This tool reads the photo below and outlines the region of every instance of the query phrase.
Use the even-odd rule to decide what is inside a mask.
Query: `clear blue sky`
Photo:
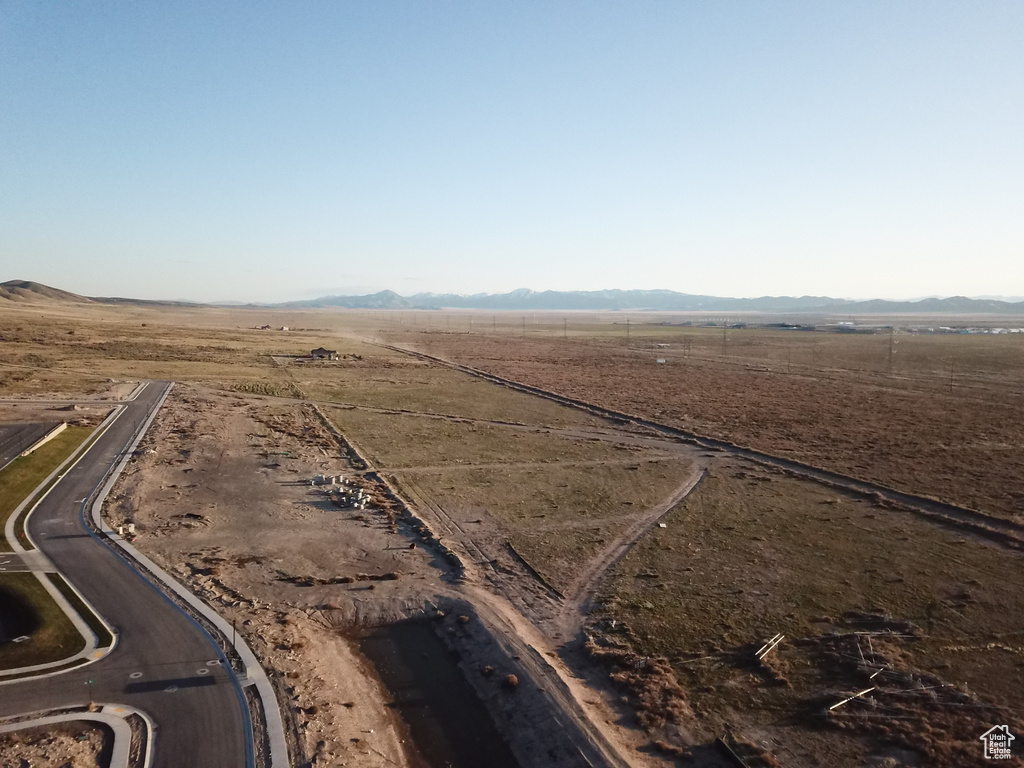
[[[659,288],[732,296],[819,294],[903,298],[931,295],[1024,295],[1024,2],[989,2],[566,2],[28,2],[0,3],[0,279],[27,278],[86,294],[209,300],[282,300],[363,288],[466,292],[535,289]]]

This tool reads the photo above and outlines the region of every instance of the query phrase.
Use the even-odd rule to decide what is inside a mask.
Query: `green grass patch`
[[[0,669],[9,669],[58,661],[78,653],[85,647],[85,640],[32,573],[5,573],[0,576],[0,619],[5,627],[11,627],[5,633],[28,636],[28,640],[21,642],[0,642]]]
[[[45,574],[49,580],[62,594],[72,607],[96,635],[98,647],[102,648],[109,647],[113,642],[113,636],[107,628],[64,579],[60,574]]]
[[[91,427],[69,426],[65,431],[28,456],[17,458],[0,472],[0,532],[4,528],[10,515],[18,506],[48,475],[74,452],[94,429]],[[11,551],[10,544],[0,536],[0,551]]]

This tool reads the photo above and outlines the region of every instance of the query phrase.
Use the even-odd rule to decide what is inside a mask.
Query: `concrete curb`
[[[74,663],[81,659],[87,659],[86,664],[96,661],[113,651],[117,644],[118,633],[95,609],[84,597],[76,587],[65,578],[64,582],[76,595],[81,602],[107,630],[113,639],[111,645],[104,649],[98,649],[98,637],[59,590],[41,572],[33,571],[34,575],[59,608],[63,611],[86,642],[85,648],[76,654],[53,662],[10,669],[0,670],[0,678],[18,675],[18,680],[0,680],[0,684],[24,681],[24,676],[36,672],[45,673],[34,677],[48,676],[64,671],[65,667],[76,669],[85,665]],[[73,453],[33,490],[29,495],[9,516],[5,526],[4,534],[14,553],[21,554],[29,551],[22,547],[15,534],[16,521],[26,506],[34,500],[33,506],[24,517],[25,536],[36,552],[45,557],[35,544],[27,530],[28,521],[36,507],[45,499],[57,482],[45,487],[56,477],[57,481],[84,458],[89,450],[102,435],[125,410],[124,406],[115,406],[114,410]],[[36,498],[42,488],[47,489]],[[51,572],[60,573],[55,567]]]
[[[99,722],[109,726],[113,730],[114,740],[109,764],[110,768],[129,768],[131,745],[131,729],[125,719],[129,715],[137,715],[144,721],[147,730],[146,749],[141,768],[149,768],[152,763],[152,749],[154,725],[151,719],[146,713],[128,706],[107,704],[102,706],[100,712],[71,712],[34,718],[0,725],[0,733],[10,733],[25,729],[65,722],[88,721]]]
[[[82,459],[87,451],[123,412],[125,407],[117,404],[114,409],[83,443],[60,465],[37,486],[13,511],[8,518],[5,525],[4,534],[14,553],[21,553],[27,551],[19,542],[15,534],[16,522],[27,504],[34,500],[33,509],[46,497],[53,486],[49,487],[37,500],[35,496],[58,476],[63,474],[65,469],[69,470]],[[26,537],[35,549],[35,544],[26,531]],[[26,521],[31,513],[31,509],[26,517]]]
[[[141,381],[132,393],[130,393],[126,399],[126,401],[134,401],[138,396],[146,388],[147,382],[145,381]]]
[[[173,387],[172,383],[157,402],[114,470],[110,473],[106,482],[92,504],[91,517],[95,527],[183,601],[208,621],[228,639],[235,634],[234,647],[245,667],[245,685],[253,684],[261,700],[269,745],[270,768],[289,768],[288,754],[283,723],[274,690],[266,674],[255,655],[241,637],[234,633],[230,624],[205,603],[108,526],[102,517],[102,504],[154,420]]]
[[[30,446],[20,453],[18,457],[25,457],[30,455],[39,448],[56,437],[67,428],[67,421],[62,421],[55,426]]]

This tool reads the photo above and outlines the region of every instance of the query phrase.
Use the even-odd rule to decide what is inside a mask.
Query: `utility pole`
[[[727,319],[723,321],[723,356],[727,356],[728,352],[728,321]]]
[[[890,326],[888,353],[888,374],[892,375],[893,371],[894,339],[894,326]]]
[[[630,338],[630,321],[628,317],[626,319],[626,329],[627,343],[627,347],[629,346]]]
[[[949,393],[952,394],[953,392],[954,380],[955,360],[951,360],[950,366],[949,387]]]

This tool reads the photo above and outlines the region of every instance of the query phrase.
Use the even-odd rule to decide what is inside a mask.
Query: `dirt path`
[[[628,466],[643,463],[655,463],[674,460],[676,456],[667,455],[651,457],[629,457],[618,459],[568,460],[529,462],[506,462],[456,463],[443,465],[397,466],[387,468],[389,473],[401,476],[408,475],[431,474],[445,473],[461,469],[469,470],[486,469],[545,469],[553,466],[564,467]]]
[[[314,399],[262,394],[248,396],[250,400],[290,404],[297,403],[348,410],[359,410],[386,415],[406,416],[468,424],[476,424],[535,432],[540,431],[553,434],[563,434],[574,438],[583,437],[588,439],[609,440],[626,444],[645,444],[649,441],[661,444],[677,444],[655,430],[630,423],[623,423],[607,430],[578,427],[558,427],[540,423],[529,423],[473,417],[435,412],[373,406],[345,401]]]
[[[698,460],[692,471],[675,490],[670,497],[659,504],[648,509],[602,551],[596,559],[592,559],[567,592],[556,625],[560,637],[567,640],[575,636],[581,628],[586,616],[593,606],[594,597],[605,576],[654,525],[693,491],[707,474],[706,462]]]
[[[626,732],[613,724],[618,715],[567,669],[548,640],[507,601],[478,585],[466,583],[459,590],[473,605],[490,630],[509,648],[559,712],[564,714],[568,722],[561,724],[571,736],[588,765],[626,768],[659,764],[644,757],[635,749],[639,744],[630,744],[624,739]]]

